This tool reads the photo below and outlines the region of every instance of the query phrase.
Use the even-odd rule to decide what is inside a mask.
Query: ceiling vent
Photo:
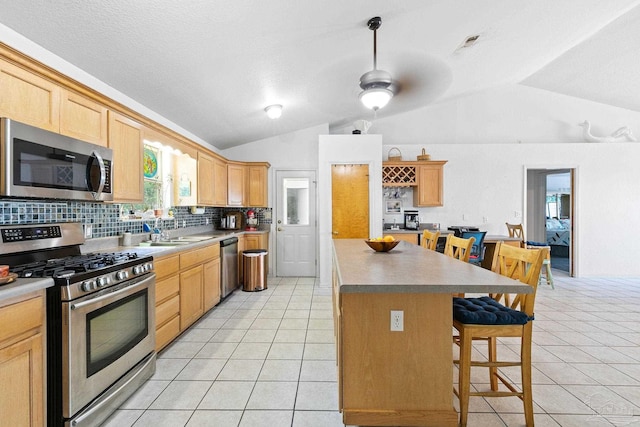
[[[463,42],[456,50],[457,51],[461,50],[462,49],[468,48],[476,44],[480,37],[479,33],[478,35],[473,35],[466,38]]]

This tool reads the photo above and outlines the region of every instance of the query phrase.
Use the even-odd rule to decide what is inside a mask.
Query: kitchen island
[[[360,239],[333,240],[333,296],[339,383],[339,408],[343,414],[343,422],[349,425],[390,426],[456,426],[458,422],[453,403],[452,383],[453,375],[452,340],[452,294],[460,292],[471,293],[505,292],[514,293],[526,293],[532,291],[528,286],[488,271],[402,241],[392,252],[382,253],[374,252]],[[402,313],[401,331],[391,331],[393,311]]]

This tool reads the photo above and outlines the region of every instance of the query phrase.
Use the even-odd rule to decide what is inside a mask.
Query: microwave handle
[[[94,194],[94,199],[98,199],[103,191],[106,181],[106,170],[103,159],[97,151],[93,151],[92,155],[97,159],[100,170],[100,182],[98,188]]]

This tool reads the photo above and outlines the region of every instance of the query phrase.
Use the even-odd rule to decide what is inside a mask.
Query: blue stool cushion
[[[462,323],[469,324],[496,325],[518,324],[523,325],[532,319],[526,313],[506,307],[493,299],[487,296],[478,298],[463,298],[453,297],[453,315],[454,319]]]
[[[533,246],[549,246],[549,244],[545,242],[544,242],[526,241],[526,245]]]

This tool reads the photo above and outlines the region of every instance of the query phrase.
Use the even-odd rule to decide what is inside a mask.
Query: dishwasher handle
[[[232,237],[220,241],[220,247],[231,246],[229,245],[237,244],[238,240],[238,238],[236,237]]]

